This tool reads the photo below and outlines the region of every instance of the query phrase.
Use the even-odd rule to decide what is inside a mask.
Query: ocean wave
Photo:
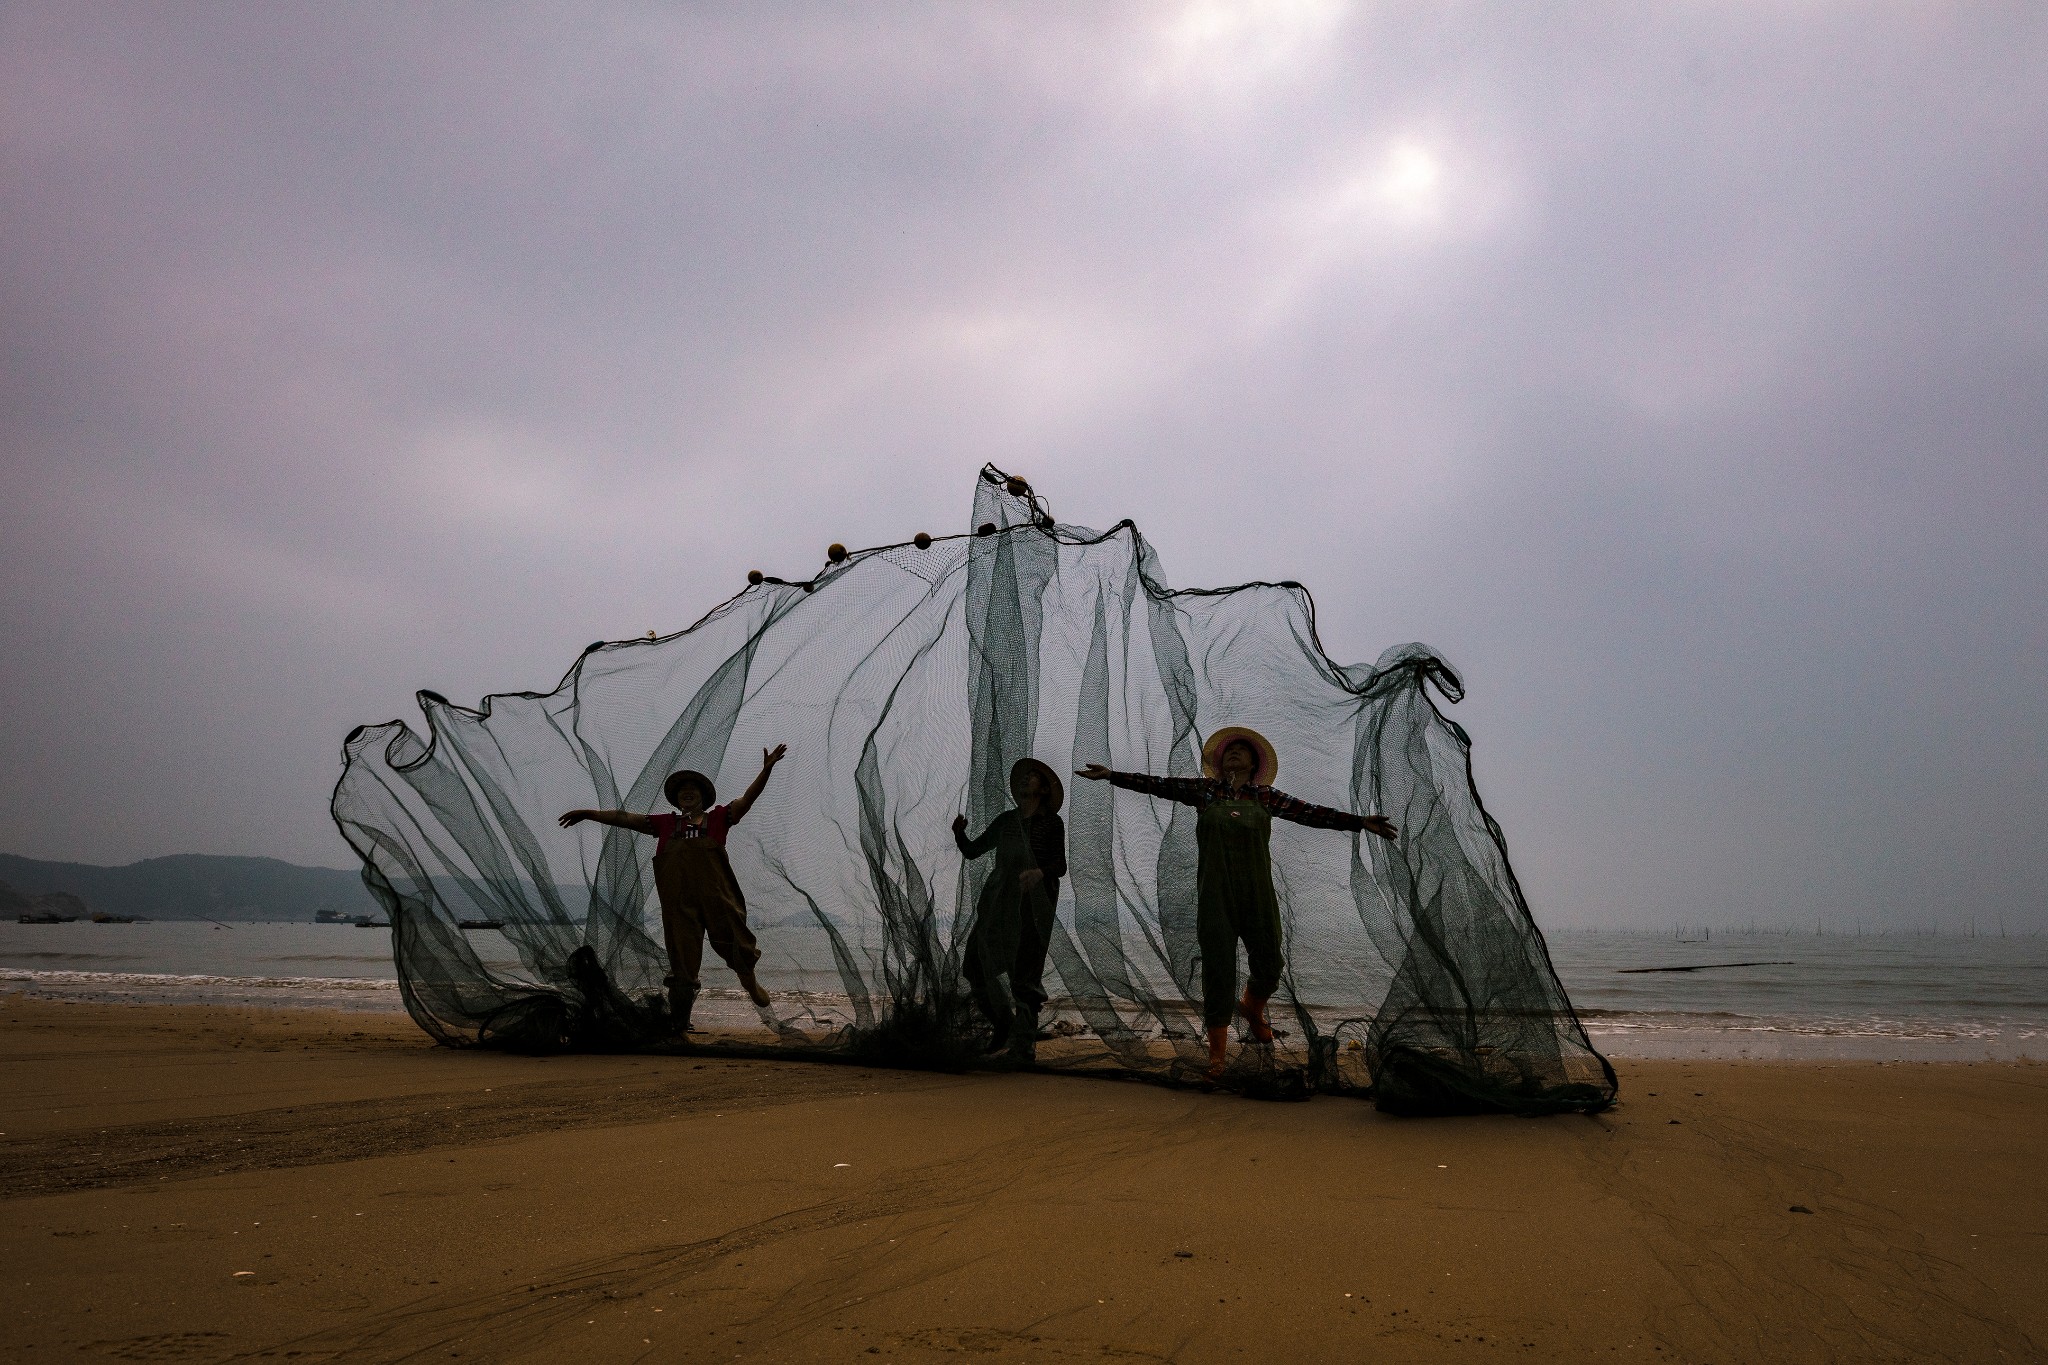
[[[0,968],[0,983],[53,986],[59,985],[116,989],[152,989],[172,991],[197,991],[227,989],[316,990],[321,992],[358,991],[398,994],[398,982],[389,979],[318,977],[263,977],[115,972],[97,972]]]
[[[1622,1011],[1580,1012],[1590,1034],[1598,1037],[1657,1032],[1780,1035],[1820,1038],[1940,1041],[1995,1041],[2011,1037],[2032,1038],[2039,1021],[1987,1019],[1803,1018],[1745,1016],[1720,1012],[1709,1014],[1633,1013]]]

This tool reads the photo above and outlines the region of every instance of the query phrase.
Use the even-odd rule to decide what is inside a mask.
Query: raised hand
[[[1382,815],[1373,815],[1364,818],[1363,829],[1384,839],[1393,840],[1398,836],[1398,829]]]
[[[588,812],[581,810],[574,810],[560,816],[558,822],[561,827],[566,828],[572,827],[588,818]]]
[[[774,767],[786,756],[786,745],[779,744],[771,749],[764,749],[762,768],[744,792],[727,806],[729,822],[737,822],[749,811],[764,789]]]
[[[1112,770],[1101,764],[1091,763],[1076,771],[1076,775],[1089,780],[1108,780],[1112,775]]]
[[[951,824],[951,829],[955,835],[964,835],[968,825],[967,817],[962,814],[956,815]]]

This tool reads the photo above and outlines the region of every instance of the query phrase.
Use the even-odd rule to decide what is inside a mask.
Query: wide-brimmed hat
[[[1202,766],[1205,775],[1212,778],[1221,778],[1221,758],[1224,750],[1232,744],[1241,742],[1250,745],[1258,757],[1250,782],[1256,785],[1269,786],[1276,780],[1278,766],[1277,755],[1271,743],[1255,729],[1234,726],[1220,729],[1210,735],[1202,749]]]
[[[1041,808],[1055,813],[1061,808],[1064,798],[1064,788],[1059,774],[1049,765],[1030,756],[1019,760],[1013,765],[1010,775],[1011,794],[1015,799],[1020,776],[1027,771],[1036,772],[1041,783]]]
[[[680,806],[677,796],[678,787],[686,783],[697,785],[702,793],[703,803],[707,809],[715,804],[715,785],[708,776],[693,770],[680,770],[669,775],[664,784],[664,794],[671,805]]]

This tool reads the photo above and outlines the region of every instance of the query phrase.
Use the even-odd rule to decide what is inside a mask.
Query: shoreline
[[[1548,934],[1553,963],[1595,1047],[1613,1058],[1810,1058],[1945,1060],[2048,1058],[2048,940],[1798,938],[1715,935],[1712,943],[1690,943],[1642,933],[1560,932]],[[207,922],[25,927],[0,923],[0,993],[125,1003],[188,1003],[397,1013],[402,1007],[394,979],[389,931],[364,933],[350,926],[266,921],[217,928]],[[769,929],[762,979],[785,1017],[808,1032],[851,1020],[844,985],[826,952],[797,925]],[[1294,986],[1306,999],[1344,1002],[1313,1010],[1323,1025],[1369,1016],[1385,985],[1332,963],[1326,971],[1305,970]],[[490,969],[518,978],[527,975],[520,948],[495,931],[471,935]],[[713,967],[707,1001],[731,982]],[[1725,970],[1732,961],[1779,962],[1797,963]],[[745,1027],[754,1016],[736,1017],[708,1022]],[[1070,1013],[1063,1023],[1078,1029],[1086,1018]]]
[[[1937,1020],[1857,1019],[1778,1019],[1723,1013],[1709,1019],[1686,1011],[1625,1011],[1591,1008],[1578,1013],[1596,1049],[1608,1057],[1647,1060],[1839,1060],[1919,1062],[2048,1061],[2048,1031],[2019,1020],[2001,1032],[1978,1020],[1953,1026]],[[380,978],[276,977],[0,968],[0,997],[68,1003],[173,1008],[250,1008],[405,1015],[396,979]],[[796,1004],[816,1003],[821,993],[770,991]],[[713,988],[707,998],[738,1002],[738,991]]]
[[[292,1010],[76,1004],[0,998],[0,1168],[10,1216],[0,1234],[0,1347],[23,1361],[287,1355],[305,1359],[653,1359],[1058,1361],[1275,1359],[1784,1361],[2039,1358],[2048,1348],[2047,1197],[2035,1176],[2048,1134],[2048,1067],[2028,1063],[1622,1062],[1621,1104],[1596,1117],[1395,1119],[1341,1097],[1294,1105],[1036,1074],[951,1075],[684,1056],[526,1056],[437,1048],[402,1017]]]

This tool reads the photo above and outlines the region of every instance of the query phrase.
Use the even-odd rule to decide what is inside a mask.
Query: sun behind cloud
[[[1389,216],[1398,221],[1417,224],[1433,220],[1439,215],[1443,168],[1439,159],[1430,149],[1411,142],[1399,142],[1389,149],[1372,182],[1372,194]]]

